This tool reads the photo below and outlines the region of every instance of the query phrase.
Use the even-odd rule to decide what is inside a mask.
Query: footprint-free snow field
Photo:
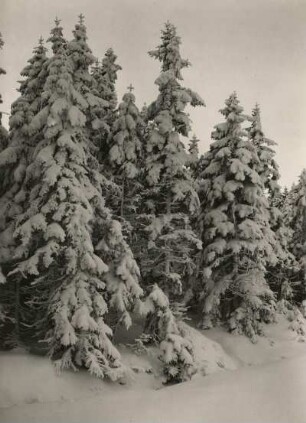
[[[158,376],[158,362],[153,352],[148,357],[131,354],[127,348],[121,351],[127,365],[131,367],[133,376],[123,385],[102,381],[90,376],[85,372],[64,372],[61,376],[57,376],[50,362],[44,358],[30,356],[22,352],[0,355],[0,419],[1,423],[34,422],[40,423],[51,422],[110,422],[169,422],[264,423],[306,423],[306,345],[303,339],[287,328],[288,322],[281,318],[279,323],[267,326],[265,337],[259,339],[258,344],[253,344],[243,336],[228,334],[221,330],[200,332],[190,328],[191,335],[196,345],[201,371],[191,381],[177,385],[164,387]]]

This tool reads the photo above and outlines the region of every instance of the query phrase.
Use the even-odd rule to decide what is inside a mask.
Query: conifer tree
[[[40,111],[42,103],[42,91],[46,76],[46,65],[48,60],[46,56],[46,49],[41,38],[37,47],[34,48],[33,57],[28,60],[28,65],[20,72],[23,79],[20,83],[19,91],[20,95],[12,105],[9,123],[10,127],[10,137],[8,145],[0,154],[1,189],[0,210],[0,263],[3,267],[5,275],[9,272],[14,262],[13,253],[14,246],[13,235],[16,218],[21,212],[27,208],[27,194],[22,186],[27,166],[30,162],[32,153],[36,146],[37,138],[30,133],[29,127],[34,116]],[[1,294],[2,302],[11,323],[14,321],[14,328],[9,327],[10,335],[9,343],[14,344],[20,341],[25,328],[23,325],[27,311],[25,300],[25,295],[28,285],[27,281],[23,280],[18,276],[1,287]]]
[[[283,200],[281,205],[281,209],[284,217],[284,221],[287,227],[291,228],[292,230],[292,223],[294,211],[294,206],[296,198],[296,185],[294,182],[289,190],[286,186],[283,192]]]
[[[188,136],[190,129],[190,119],[184,110],[187,105],[197,106],[204,105],[203,101],[196,93],[180,85],[182,69],[189,66],[189,62],[180,57],[180,39],[176,33],[176,28],[168,22],[162,31],[161,44],[148,54],[161,62],[161,73],[155,82],[159,87],[158,99],[148,107],[148,118],[151,122],[149,134],[146,143],[146,158],[145,169],[147,189],[143,199],[147,212],[144,217],[146,221],[144,233],[147,240],[146,251],[146,259],[142,261],[142,273],[147,287],[154,285],[149,298],[154,298],[151,303],[150,317],[147,323],[147,329],[156,336],[161,343],[162,353],[161,358],[165,364],[165,374],[167,381],[181,381],[193,373],[192,351],[183,336],[179,321],[174,317],[173,310],[174,303],[182,297],[184,275],[193,270],[193,252],[201,247],[201,243],[190,227],[189,214],[194,212],[199,203],[190,172],[187,167],[188,155],[179,135]]]
[[[67,52],[74,70],[74,85],[78,93],[80,93],[86,100],[88,107],[83,107],[86,114],[87,127],[88,135],[94,145],[95,140],[93,132],[93,128],[98,127],[96,110],[105,106],[105,102],[100,98],[98,93],[94,86],[94,80],[93,76],[89,71],[89,67],[94,64],[96,60],[87,42],[87,29],[84,20],[84,16],[80,13],[78,22],[75,26],[73,33],[73,38],[67,45]]]
[[[16,262],[15,269],[8,274],[9,280],[19,275],[30,280],[32,288],[31,305],[36,314],[35,325],[38,337],[42,339],[47,335],[50,356],[55,359],[59,368],[83,366],[99,377],[107,376],[114,379],[122,376],[123,372],[119,354],[111,342],[112,331],[105,322],[105,315],[112,309],[117,311],[118,321],[129,327],[131,323],[130,310],[138,304],[142,291],[138,283],[139,270],[131,252],[122,235],[120,223],[113,220],[102,196],[103,177],[99,173],[97,162],[93,156],[86,126],[86,111],[90,105],[88,100],[93,98],[79,91],[85,85],[80,83],[80,75],[86,76],[85,68],[77,72],[77,62],[81,68],[86,59],[82,50],[75,52],[73,59],[68,48],[61,44],[47,65],[47,76],[42,95],[43,103],[41,109],[34,117],[29,126],[30,135],[36,138],[36,146],[31,155],[31,161],[25,163],[25,175],[21,189],[27,194],[28,208],[20,211],[16,217],[14,258]]]
[[[294,233],[294,224],[297,199],[297,184],[293,183],[290,189],[286,187],[284,189],[277,205],[281,211],[284,221],[286,227],[289,235],[288,238],[288,244],[290,252],[294,258],[294,269],[293,267],[292,272],[293,286],[297,283],[296,279],[300,277],[299,275],[299,266],[294,253],[294,239],[293,241]]]
[[[8,168],[3,187],[5,192],[7,187],[13,188],[14,184],[19,181],[19,186],[24,174],[24,162],[31,153],[36,144],[36,138],[30,134],[29,126],[33,118],[41,109],[43,100],[42,95],[43,87],[46,80],[48,59],[46,55],[47,49],[43,46],[43,38],[39,38],[38,46],[33,49],[33,56],[28,60],[28,64],[21,72],[21,76],[25,79],[19,80],[20,86],[18,90],[20,95],[12,105],[9,123],[10,127],[10,142],[7,149],[1,155],[0,164],[2,168]],[[18,168],[21,173],[18,178],[14,176],[14,181],[10,178]],[[19,188],[14,186],[14,190],[17,192]],[[6,214],[2,211],[2,216]]]
[[[102,163],[102,156],[105,162],[105,155],[108,153],[104,145],[105,141],[109,135],[110,131],[110,128],[107,122],[106,116],[110,106],[108,101],[102,98],[104,90],[103,82],[104,83],[101,73],[101,67],[97,58],[91,68],[92,84],[92,89],[94,94],[101,99],[100,103],[94,107],[92,107],[91,126],[91,138],[98,152],[98,157]]]
[[[129,307],[142,292],[138,284],[138,268],[128,247],[122,237],[119,223],[112,220],[102,198],[98,174],[92,166],[90,148],[85,128],[86,116],[83,110],[88,106],[84,97],[74,86],[75,66],[61,46],[48,65],[48,76],[44,89],[45,104],[38,121],[32,122],[32,131],[39,129],[44,136],[37,147],[25,182],[30,192],[30,206],[18,219],[15,234],[19,244],[16,253],[19,262],[14,272],[19,272],[34,278],[33,285],[40,285],[40,295],[44,294],[45,303],[37,300],[43,311],[47,303],[46,318],[40,321],[42,330],[49,326],[48,338],[50,355],[57,359],[59,368],[85,366],[96,376],[118,378],[122,373],[118,352],[111,342],[111,329],[105,324],[104,317],[109,307],[116,307],[121,313],[120,317],[126,325],[130,325]]]
[[[141,110],[140,115],[142,119],[146,124],[148,120],[148,108],[146,103],[145,102]]]
[[[95,90],[104,102],[96,111],[98,119],[94,122],[94,129],[98,130],[98,142],[96,142],[100,151],[100,160],[104,165],[105,171],[108,171],[111,175],[111,171],[107,166],[105,162],[105,158],[108,157],[109,151],[109,139],[113,124],[117,116],[116,106],[117,108],[117,96],[115,86],[117,79],[117,72],[122,69],[120,65],[116,63],[117,57],[112,48],[108,48],[103,58],[100,66],[97,61],[91,72],[95,82]]]
[[[2,34],[0,31],[0,50],[2,50],[4,45],[3,36],[2,38]],[[2,67],[0,71],[1,74],[5,74],[5,71]]]
[[[88,106],[82,112],[86,115],[86,131],[90,148],[92,152],[91,160],[92,164],[98,168],[100,173],[99,177],[103,186],[104,199],[107,205],[110,206],[108,199],[111,195],[115,196],[120,190],[116,185],[108,181],[109,174],[107,174],[106,166],[101,167],[98,158],[103,163],[107,162],[108,157],[97,153],[95,142],[96,138],[91,138],[98,135],[94,129],[108,126],[108,133],[110,130],[107,119],[107,111],[116,105],[116,100],[115,88],[110,86],[116,82],[116,72],[120,67],[115,63],[116,57],[111,50],[107,55],[108,59],[101,68],[102,69],[103,87],[108,87],[112,94],[108,96],[99,91],[94,81],[93,74],[89,72],[89,67],[96,62],[91,50],[87,43],[87,32],[84,20],[84,16],[80,13],[78,22],[73,32],[74,37],[67,47],[68,54],[72,61],[74,72],[73,74],[74,84],[77,90],[86,100]],[[120,301],[120,293],[118,293],[118,301],[113,301],[114,305],[113,309],[117,323],[126,319],[127,325],[130,318],[123,305],[127,301],[122,298]],[[126,254],[125,249],[127,246],[121,235],[118,233],[118,246],[114,245],[114,252],[112,257],[110,250],[109,259],[117,263],[122,254]],[[125,290],[121,287],[120,278],[117,278],[117,282],[112,281],[113,290],[116,297],[119,287],[122,291],[123,298]],[[124,247],[120,246],[119,240],[124,243]],[[100,125],[97,125],[97,120],[99,120]],[[116,248],[120,249],[117,252]],[[120,224],[117,229],[118,232]]]
[[[103,98],[110,103],[110,111],[114,111],[117,106],[117,96],[115,86],[117,79],[117,75],[118,71],[122,69],[120,65],[116,63],[117,57],[112,48],[109,48],[106,52],[104,58],[102,59],[101,72],[102,77],[104,82],[103,87]]]
[[[288,220],[293,232],[291,243],[291,250],[298,262],[298,286],[297,291],[295,294],[296,299],[299,303],[306,299],[306,169],[303,170],[299,178],[298,184],[293,186],[290,197],[291,207],[291,212]]]
[[[189,149],[188,150],[190,155],[193,160],[197,160],[199,157],[199,150],[198,143],[199,145],[199,140],[194,134],[192,138],[190,141],[189,145]]]
[[[132,91],[133,88],[130,84],[129,91],[123,97],[122,101],[119,106],[118,112],[118,116],[113,125],[109,143],[110,148],[109,152],[108,161],[109,167],[112,171],[114,181],[121,187],[121,197],[117,209],[117,215],[130,221],[134,213],[137,206],[137,201],[140,185],[139,180],[141,172],[141,167],[143,144],[143,123],[138,109],[135,103],[135,97]]]
[[[8,134],[6,130],[2,125],[2,117],[3,111],[0,110],[0,152],[6,147],[8,139]],[[2,34],[0,32],[0,51],[1,51],[4,45],[4,42],[2,38]],[[6,72],[1,66],[0,69],[0,75],[6,74]],[[0,107],[3,102],[1,92],[0,94]]]
[[[195,180],[197,177],[199,161],[199,149],[198,145],[199,143],[199,139],[194,135],[190,141],[189,144],[189,150],[188,148],[189,156],[188,164],[191,171],[192,175]]]
[[[203,313],[203,325],[207,327],[219,319],[227,322],[231,330],[236,330],[245,333],[253,339],[261,331],[260,322],[271,320],[274,309],[274,297],[265,280],[266,265],[268,261],[273,264],[277,261],[275,250],[276,239],[270,227],[268,205],[264,192],[264,183],[257,171],[259,162],[255,147],[247,138],[247,133],[241,128],[244,121],[243,109],[239,104],[236,92],[226,100],[224,109],[220,110],[226,121],[217,125],[211,137],[213,141],[203,160],[204,169],[201,176],[200,199],[201,199],[200,230],[203,247],[201,259],[202,280],[201,293],[204,302]]]
[[[189,141],[188,156],[187,165],[193,180],[196,191],[198,192],[199,186],[200,164],[199,149],[198,145],[200,140],[194,135]],[[195,296],[194,286],[195,286],[198,278],[199,266],[200,250],[194,257],[194,269],[191,273],[188,278],[189,280],[187,284],[188,288],[185,293],[184,298],[184,303],[190,307],[194,305],[196,301]],[[197,222],[198,218],[199,208],[197,208],[194,213],[190,213],[190,222],[191,226],[195,233],[197,233]]]
[[[2,113],[3,113],[0,109],[0,152],[6,147],[7,143],[8,135],[6,130],[2,125]],[[3,304],[4,301],[0,299],[0,328],[1,326],[1,322],[3,322],[5,318],[5,312]],[[5,282],[5,278],[2,271],[1,264],[2,260],[1,259],[1,254],[0,257],[0,288]],[[1,51],[4,45],[4,42],[2,38],[2,34],[0,32],[0,49]],[[4,69],[0,67],[0,75],[1,75],[6,73]],[[0,177],[2,181],[4,175],[2,171],[0,171]],[[1,93],[0,92],[0,106],[3,102]],[[2,187],[0,185],[0,192],[1,194],[1,189]],[[1,292],[0,290],[0,294],[1,296]],[[3,298],[3,293],[2,296]]]
[[[280,206],[281,192],[279,182],[280,175],[277,164],[275,160],[275,152],[273,148],[276,144],[275,142],[266,138],[262,129],[260,111],[258,103],[253,110],[251,119],[252,123],[248,131],[250,140],[255,147],[259,160],[256,169],[263,182],[265,193],[269,202],[270,225],[275,234],[277,242],[275,246],[277,257],[277,263],[273,266],[267,264],[267,279],[269,284],[278,295],[279,300],[285,291],[283,285],[288,286],[291,270],[294,264],[294,259],[292,255],[289,251],[289,241],[292,234],[290,228],[287,227],[284,221],[284,217]]]
[[[89,72],[89,67],[95,62],[95,58],[87,42],[87,30],[84,21],[84,17],[81,13],[79,16],[79,22],[75,26],[73,33],[73,39],[68,43],[67,47],[67,51],[70,58],[73,64],[74,70],[74,83],[76,87],[85,98],[87,97],[87,101],[93,100],[90,91],[92,87],[92,77]]]
[[[52,50],[55,55],[61,48],[66,48],[67,46],[67,42],[63,35],[63,27],[60,25],[61,21],[60,21],[57,16],[54,21],[55,22],[55,26],[51,29],[50,34],[51,34],[47,41],[51,43],[52,45]]]
[[[157,326],[149,327],[151,336],[155,336],[160,343],[160,360],[164,363],[163,370],[165,383],[172,382],[182,382],[190,379],[197,370],[194,361],[193,348],[192,341],[186,338],[184,331],[174,312],[170,305],[169,298],[161,288],[156,284],[154,284],[146,300],[145,304],[147,312],[159,316],[156,322]],[[152,320],[149,322],[152,324]]]
[[[251,126],[248,130],[250,137],[250,139],[256,148],[259,160],[257,168],[258,168],[258,172],[263,180],[264,184],[264,187],[268,192],[271,197],[278,194],[280,190],[279,181],[280,176],[279,173],[279,168],[276,162],[275,157],[275,152],[273,148],[277,143],[265,137],[262,128],[261,119],[260,108],[258,104],[256,104],[252,112],[251,122]]]
[[[97,78],[95,71],[97,67],[97,61],[92,52],[87,42],[87,29],[85,25],[84,16],[80,13],[79,21],[75,26],[73,33],[73,38],[67,45],[67,53],[71,59],[74,70],[74,83],[77,90],[86,100],[88,107],[83,111],[86,115],[86,129],[92,153],[92,158],[94,158],[99,162],[100,170],[100,177],[103,178],[103,188],[106,202],[110,198],[119,196],[120,188],[110,180],[111,173],[105,164],[108,156],[108,149],[101,147],[109,136],[110,130],[109,122],[107,120],[107,114],[110,108],[110,102],[105,98],[103,98],[103,91],[104,83],[101,78]],[[91,66],[93,71],[88,70]]]

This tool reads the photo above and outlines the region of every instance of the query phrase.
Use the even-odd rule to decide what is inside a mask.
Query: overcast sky
[[[102,58],[107,47],[113,47],[123,69],[119,76],[118,91],[120,99],[130,81],[135,87],[135,95],[140,108],[144,102],[150,103],[156,96],[157,90],[154,82],[159,72],[159,64],[146,54],[159,43],[160,31],[164,22],[169,20],[175,24],[182,39],[181,55],[190,60],[193,66],[184,72],[185,85],[198,92],[206,100],[207,107],[191,111],[194,132],[201,141],[200,149],[203,153],[208,147],[213,126],[223,119],[218,112],[231,92],[236,90],[246,112],[250,112],[256,101],[261,105],[263,127],[266,136],[278,142],[277,157],[281,171],[283,184],[291,185],[306,165],[306,0],[85,0],[0,0],[0,27],[5,43],[0,58],[0,63],[7,71],[7,75],[0,77],[0,88],[4,101],[1,110],[10,111],[10,104],[17,96],[16,87],[20,72],[30,57],[40,35],[47,39],[55,16],[60,17],[67,38],[71,39],[71,32],[77,20],[77,16],[81,11],[85,16],[90,46],[97,57]]]

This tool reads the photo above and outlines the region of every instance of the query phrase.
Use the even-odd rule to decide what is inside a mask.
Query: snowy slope
[[[242,366],[247,366],[265,364],[280,360],[304,355],[306,352],[305,336],[300,335],[290,329],[292,325],[283,315],[278,315],[276,324],[265,325],[264,332],[265,336],[259,337],[255,344],[251,343],[247,337],[228,333],[221,329],[215,328],[204,332],[206,336],[220,344],[224,350],[230,357],[235,358],[237,365]],[[306,334],[306,322],[303,327]]]
[[[190,328],[191,334],[196,341],[197,356],[203,365],[203,373],[209,374],[204,377],[200,373],[190,382],[162,388],[158,374],[158,362],[153,351],[150,357],[136,356],[126,349],[122,350],[125,363],[134,368],[135,378],[124,385],[117,385],[92,378],[85,372],[74,373],[66,372],[60,377],[56,376],[47,359],[25,355],[19,351],[12,355],[4,354],[0,355],[0,397],[4,408],[0,409],[0,422],[132,422],[214,422],[218,423],[245,422],[293,423],[306,421],[306,344],[293,332],[287,329],[289,323],[281,318],[278,324],[268,326],[266,332],[267,336],[254,345],[242,336],[229,335],[219,329],[200,333]],[[203,333],[218,342],[207,339]],[[223,368],[227,370],[215,372]]]
[[[9,407],[13,405],[36,403],[42,403],[50,401],[74,401],[99,393],[125,392],[131,389],[146,389],[150,391],[163,387],[161,379],[162,364],[157,357],[159,350],[152,347],[147,354],[136,355],[131,348],[120,346],[123,361],[130,370],[128,374],[125,386],[103,381],[94,377],[90,377],[87,371],[80,371],[76,373],[72,371],[66,371],[58,376],[48,359],[42,357],[29,355],[20,350],[8,353],[0,353],[0,407]],[[228,356],[217,342],[209,339],[198,331],[186,325],[187,336],[191,337],[194,344],[195,356],[200,376],[217,372],[226,369],[236,369],[235,361]]]

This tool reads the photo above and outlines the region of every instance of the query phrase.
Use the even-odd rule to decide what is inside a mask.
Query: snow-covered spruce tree
[[[47,62],[46,49],[43,45],[43,40],[40,38],[38,46],[34,48],[33,56],[28,60],[28,64],[21,72],[22,79],[19,89],[20,95],[12,105],[9,123],[10,127],[10,138],[7,147],[0,154],[1,191],[0,206],[0,264],[5,275],[9,272],[14,262],[13,255],[14,242],[13,235],[16,217],[28,206],[27,199],[27,194],[22,186],[25,175],[26,168],[29,163],[38,138],[29,133],[29,126],[35,114],[40,111],[42,103],[42,92],[46,77],[46,66]],[[26,295],[28,282],[19,276],[15,276],[6,284],[1,287],[1,302],[6,309],[10,324],[6,334],[11,338],[6,340],[11,344],[19,342],[28,335],[25,324],[26,318],[30,311],[26,306]]]
[[[199,140],[194,134],[189,143],[189,149],[188,147],[189,156],[188,165],[191,171],[193,178],[195,179],[197,178],[199,163]]]
[[[113,207],[116,209],[116,215],[132,223],[132,218],[137,207],[137,201],[141,185],[139,181],[141,171],[143,144],[143,123],[138,109],[135,103],[135,97],[132,91],[133,86],[129,86],[129,92],[125,93],[118,109],[118,116],[114,122],[109,142],[109,146],[108,165],[112,172],[113,178],[121,189],[119,201],[117,200]]]
[[[284,194],[280,191],[273,197],[269,197],[270,213],[271,218],[270,221],[271,227],[274,232],[277,241],[276,245],[277,263],[276,265],[271,265],[267,264],[267,271],[266,278],[270,286],[275,293],[279,302],[288,304],[287,305],[291,308],[293,304],[293,293],[295,282],[294,280],[298,264],[294,255],[291,250],[293,231],[291,227],[286,222],[286,218],[283,206],[284,206]]]
[[[73,39],[68,43],[67,48],[67,52],[73,64],[74,70],[74,84],[78,91],[86,98],[88,102],[92,101],[96,101],[91,92],[93,81],[93,77],[90,75],[89,68],[96,60],[87,42],[87,30],[84,21],[84,17],[81,13],[79,16],[79,22],[75,26],[73,33]]]
[[[3,111],[1,110],[2,106],[1,106],[3,102],[1,92],[0,95],[0,152],[4,149],[6,148],[8,140],[8,133],[6,129],[2,126],[2,119]],[[4,44],[3,38],[2,40],[2,35],[0,32],[0,52],[3,48]],[[2,189],[2,185],[3,175],[1,172],[0,174],[1,179],[0,186],[0,194]],[[0,75],[5,75],[6,71],[1,67],[0,68]]]
[[[91,142],[91,151],[100,163],[104,162],[107,155],[106,150],[101,148],[106,136],[108,137],[110,130],[109,124],[107,122],[107,112],[110,107],[108,101],[103,98],[100,87],[95,77],[96,61],[87,42],[87,30],[84,21],[84,17],[81,13],[79,16],[79,21],[75,26],[73,33],[73,38],[67,45],[67,52],[72,62],[74,69],[74,83],[77,90],[86,100],[88,106],[84,112],[86,115],[86,128],[88,136]],[[101,176],[105,176],[103,183],[104,192],[109,197],[117,195],[120,190],[112,183],[108,180],[109,174],[106,175],[106,169],[104,165],[100,170]],[[94,64],[92,73],[88,68]]]
[[[297,274],[298,284],[295,294],[296,300],[300,303],[306,299],[306,169],[303,169],[297,185],[293,186],[291,194],[291,215],[288,220],[293,232],[291,243],[291,250],[298,262],[298,276]]]
[[[265,279],[266,265],[276,263],[275,245],[276,241],[274,234],[270,227],[268,203],[264,193],[264,183],[257,170],[259,160],[254,145],[247,139],[247,133],[241,128],[244,121],[243,109],[239,104],[236,92],[226,100],[224,108],[220,111],[225,118],[225,122],[216,125],[212,135],[213,143],[203,159],[204,169],[201,176],[200,187],[201,212],[199,220],[203,248],[201,260],[202,280],[200,295],[203,299],[203,326],[208,327],[219,319],[228,323],[230,329],[246,333],[252,340],[261,329],[260,322],[271,320],[275,306],[274,297]]]
[[[144,103],[141,109],[140,115],[142,119],[146,124],[148,120],[148,108],[146,103]]]
[[[122,101],[119,106],[117,119],[114,122],[109,140],[109,152],[103,168],[107,167],[111,179],[120,190],[109,190],[106,196],[106,202],[108,206],[122,224],[122,229],[135,256],[139,254],[139,235],[138,230],[139,225],[138,216],[143,189],[143,146],[145,125],[141,117],[138,109],[135,103],[135,96],[131,92],[133,87],[130,85],[128,93],[124,94]],[[140,263],[141,257],[138,257]]]
[[[86,122],[88,134],[91,141],[93,154],[99,150],[95,145],[95,139],[96,131],[103,123],[101,117],[97,111],[104,110],[108,103],[103,101],[96,90],[94,77],[89,73],[89,68],[96,60],[87,42],[87,29],[84,22],[84,17],[81,13],[79,16],[79,21],[75,26],[73,33],[73,38],[67,45],[67,54],[69,55],[74,71],[74,85],[77,90],[86,100],[87,107],[84,108],[86,115]]]
[[[55,55],[61,48],[66,48],[67,44],[67,40],[64,38],[63,33],[63,27],[60,25],[61,21],[56,17],[54,21],[55,25],[53,29],[52,28],[50,32],[50,36],[47,41],[52,44],[52,50]]]
[[[275,160],[275,152],[273,148],[277,143],[265,137],[262,129],[260,108],[258,104],[256,104],[252,112],[251,121],[251,126],[247,130],[249,134],[250,139],[256,148],[257,153],[259,160],[257,167],[259,173],[264,183],[264,187],[268,192],[270,196],[276,195],[280,191],[279,180],[280,176],[279,173],[279,169],[278,165]]]
[[[110,111],[114,111],[117,106],[117,96],[115,86],[117,79],[117,75],[118,71],[122,69],[120,65],[116,63],[117,57],[112,48],[109,48],[106,52],[102,60],[101,69],[101,74],[104,81],[103,88],[103,98],[110,103]]]
[[[116,63],[117,57],[112,48],[108,48],[103,58],[100,66],[98,61],[92,69],[92,73],[95,83],[95,89],[97,93],[105,103],[98,108],[97,108],[96,112],[98,119],[95,123],[93,129],[98,130],[98,140],[97,144],[100,151],[99,157],[101,162],[104,163],[105,171],[108,171],[111,175],[111,169],[108,169],[104,162],[109,153],[109,139],[113,124],[117,116],[117,96],[115,86],[117,79],[117,72],[122,69],[120,65]]]
[[[12,274],[20,273],[31,278],[33,287],[37,287],[39,294],[32,300],[37,309],[37,328],[41,333],[48,331],[49,354],[56,360],[59,368],[85,366],[92,373],[100,377],[108,376],[114,380],[123,374],[118,352],[111,342],[111,330],[103,320],[109,308],[113,307],[120,311],[120,318],[127,327],[130,323],[129,309],[137,301],[142,291],[138,284],[138,268],[129,249],[122,236],[120,224],[112,219],[101,194],[101,179],[91,155],[90,143],[87,137],[85,109],[89,106],[86,100],[74,86],[75,64],[67,50],[62,45],[49,62],[48,75],[43,94],[45,105],[31,123],[32,133],[39,132],[43,135],[36,147],[31,164],[27,167],[24,188],[29,191],[29,208],[18,217],[15,235],[18,244],[15,254],[18,264]]]
[[[4,43],[1,32],[0,33],[0,50],[2,50],[4,45]],[[0,75],[6,74],[6,72],[1,66],[0,69]],[[0,93],[0,103],[2,103],[2,96]]]
[[[194,269],[193,254],[202,244],[190,227],[189,215],[200,205],[190,172],[187,167],[188,155],[179,135],[188,136],[190,129],[190,119],[184,110],[187,105],[198,106],[205,104],[197,94],[181,85],[181,70],[189,65],[188,61],[181,58],[180,51],[180,39],[176,33],[176,28],[168,22],[162,32],[162,41],[156,50],[149,52],[150,56],[161,62],[161,73],[155,82],[159,89],[158,99],[148,107],[148,118],[151,122],[150,130],[146,144],[146,158],[145,169],[147,189],[144,195],[143,201],[146,208],[144,231],[146,242],[143,248],[145,252],[141,262],[141,269],[147,290],[153,288],[148,300],[150,304],[146,330],[157,338],[161,345],[161,359],[164,363],[164,372],[167,381],[182,381],[191,376],[194,371],[192,352],[192,345],[184,339],[179,320],[175,316],[171,308],[182,296],[184,276]]]
[[[37,140],[29,132],[29,126],[33,119],[41,109],[44,100],[42,95],[43,89],[47,76],[47,71],[48,59],[46,55],[47,49],[43,46],[43,38],[39,38],[38,46],[34,48],[33,57],[28,60],[28,65],[21,71],[21,75],[24,79],[20,81],[20,87],[19,89],[20,95],[16,101],[12,104],[10,123],[10,148],[1,161],[2,166],[6,156],[11,156],[9,163],[14,165],[14,158],[17,162],[21,156],[31,156],[30,150],[35,148]],[[66,45],[66,41],[63,37],[63,28],[59,25],[61,21],[55,18],[55,26],[51,31],[51,35],[48,41],[52,42],[52,48],[54,54],[59,48]],[[39,116],[35,119],[39,121]]]
[[[288,227],[292,228],[292,223],[294,212],[294,206],[296,199],[296,185],[294,182],[289,190],[286,186],[283,191],[282,196],[282,202],[280,205],[284,218],[285,223]]]
[[[199,156],[199,139],[195,135],[189,140],[188,154],[188,160],[186,164],[190,172],[193,179],[195,188],[198,193],[199,187],[199,176],[201,172],[201,159]],[[194,288],[197,284],[199,269],[200,251],[198,251],[194,258],[195,267],[193,271],[189,276],[188,286],[188,290],[185,292],[184,301],[190,307],[196,306],[197,300],[195,297],[196,290]],[[199,207],[195,211],[189,215],[191,227],[196,234],[198,230],[197,220],[198,222]]]
[[[108,179],[109,175],[106,171],[106,167],[107,157],[104,158],[101,154],[101,141],[103,138],[103,130],[107,127],[107,134],[111,130],[107,121],[107,113],[112,107],[110,107],[111,98],[103,95],[97,86],[93,75],[88,68],[96,62],[91,50],[87,43],[87,32],[84,20],[84,16],[81,14],[73,32],[74,38],[67,46],[67,53],[72,62],[73,68],[73,78],[76,91],[82,95],[86,101],[87,107],[82,110],[86,118],[86,132],[92,154],[91,157],[92,166],[96,167],[99,171],[99,182],[103,192],[104,201],[107,206],[111,206],[109,198],[118,196],[120,189],[117,185]],[[110,311],[106,317],[107,324],[114,330],[122,321],[128,327],[130,324],[130,318],[126,308],[129,302],[125,297],[127,296],[124,286],[125,274],[122,278],[117,275],[113,275],[113,281],[109,273],[109,281],[108,288],[112,297]],[[113,236],[117,241],[112,245],[112,249],[106,248],[107,252],[108,260],[114,262],[114,269],[121,266],[121,261],[126,260],[125,266],[133,273],[135,272],[131,259],[122,258],[132,254],[129,248],[122,237],[121,226],[117,222],[112,226]],[[116,72],[117,68],[115,64],[113,71]],[[116,77],[112,76],[115,82]],[[115,242],[110,240],[110,243]]]
[[[95,61],[91,68],[92,84],[92,91],[95,95],[101,99],[100,103],[92,107],[91,108],[91,122],[90,129],[91,127],[91,132],[90,136],[97,151],[99,160],[104,162],[107,155],[107,150],[105,145],[108,137],[110,133],[110,128],[107,122],[107,116],[110,106],[108,101],[102,98],[103,92],[103,79],[101,73],[101,68],[98,60]]]
[[[8,134],[6,130],[2,125],[2,117],[3,111],[0,110],[0,151],[1,151],[6,147],[8,139]],[[0,32],[0,49],[1,51],[4,45],[4,42],[2,38],[2,34]],[[6,72],[1,66],[0,69],[0,75],[6,74]],[[0,94],[0,109],[3,102],[1,92]]]
[[[191,157],[191,161],[194,162],[199,159],[199,140],[194,134],[189,143],[189,147],[188,150]]]
[[[281,210],[285,225],[289,234],[288,239],[288,248],[294,259],[293,264],[294,264],[293,268],[290,273],[290,291],[292,295],[292,300],[299,302],[298,298],[300,297],[300,288],[302,288],[301,280],[303,279],[303,275],[301,278],[301,269],[299,261],[295,255],[296,251],[294,247],[295,243],[294,239],[298,233],[298,230],[295,234],[296,216],[296,209],[297,199],[298,193],[297,184],[293,183],[290,189],[285,187],[276,205]]]
[[[262,129],[260,111],[258,103],[252,111],[251,125],[248,129],[249,137],[256,149],[259,160],[256,168],[257,172],[262,179],[266,195],[269,203],[270,223],[271,228],[274,232],[277,241],[275,246],[277,258],[277,262],[274,266],[267,263],[266,271],[267,270],[266,278],[270,286],[277,294],[277,298],[281,300],[284,294],[289,291],[283,288],[290,283],[290,277],[292,273],[292,268],[294,264],[294,258],[289,251],[289,242],[292,235],[289,227],[285,224],[282,210],[280,206],[281,196],[279,181],[280,176],[277,164],[275,160],[275,152],[273,148],[276,144],[275,142],[266,138]]]
[[[302,177],[303,171],[298,185],[293,184],[292,188],[289,191],[286,187],[274,205],[281,210],[287,230],[290,235],[287,240],[289,250],[293,258],[292,262],[293,266],[291,267],[288,280],[285,279],[281,286],[281,299],[278,303],[278,310],[285,315],[290,322],[289,328],[300,335],[305,335],[305,322],[303,318],[306,314],[305,312],[306,308],[305,269],[306,251],[304,243],[306,238],[303,240],[303,224],[305,208],[302,204],[306,204],[306,188],[302,189],[303,183],[303,178],[305,187],[306,176]]]
[[[8,138],[8,134],[6,130],[2,125],[2,115],[3,113],[0,109],[0,152],[6,147]],[[0,290],[0,325],[4,321],[5,311],[4,313],[3,302],[4,302],[1,298],[3,298],[3,295]],[[4,284],[5,280],[1,267],[1,257],[0,259],[0,286]],[[0,32],[0,50],[3,48],[4,42],[2,38],[2,34]],[[4,69],[0,67],[0,75],[4,74],[6,73]],[[0,94],[0,107],[3,102],[1,92]],[[4,175],[3,175],[2,171],[0,171],[0,176],[2,182],[2,180]],[[0,192],[2,191],[2,187],[0,187]]]
[[[148,313],[152,316],[156,316],[156,320],[149,319],[150,326],[147,327],[147,333],[155,338],[160,344],[160,353],[159,358],[163,363],[164,383],[178,383],[184,381],[189,380],[197,370],[194,363],[193,346],[192,341],[186,338],[183,327],[178,319],[177,314],[173,312],[169,300],[169,296],[156,284],[154,284],[146,300],[145,306]]]

